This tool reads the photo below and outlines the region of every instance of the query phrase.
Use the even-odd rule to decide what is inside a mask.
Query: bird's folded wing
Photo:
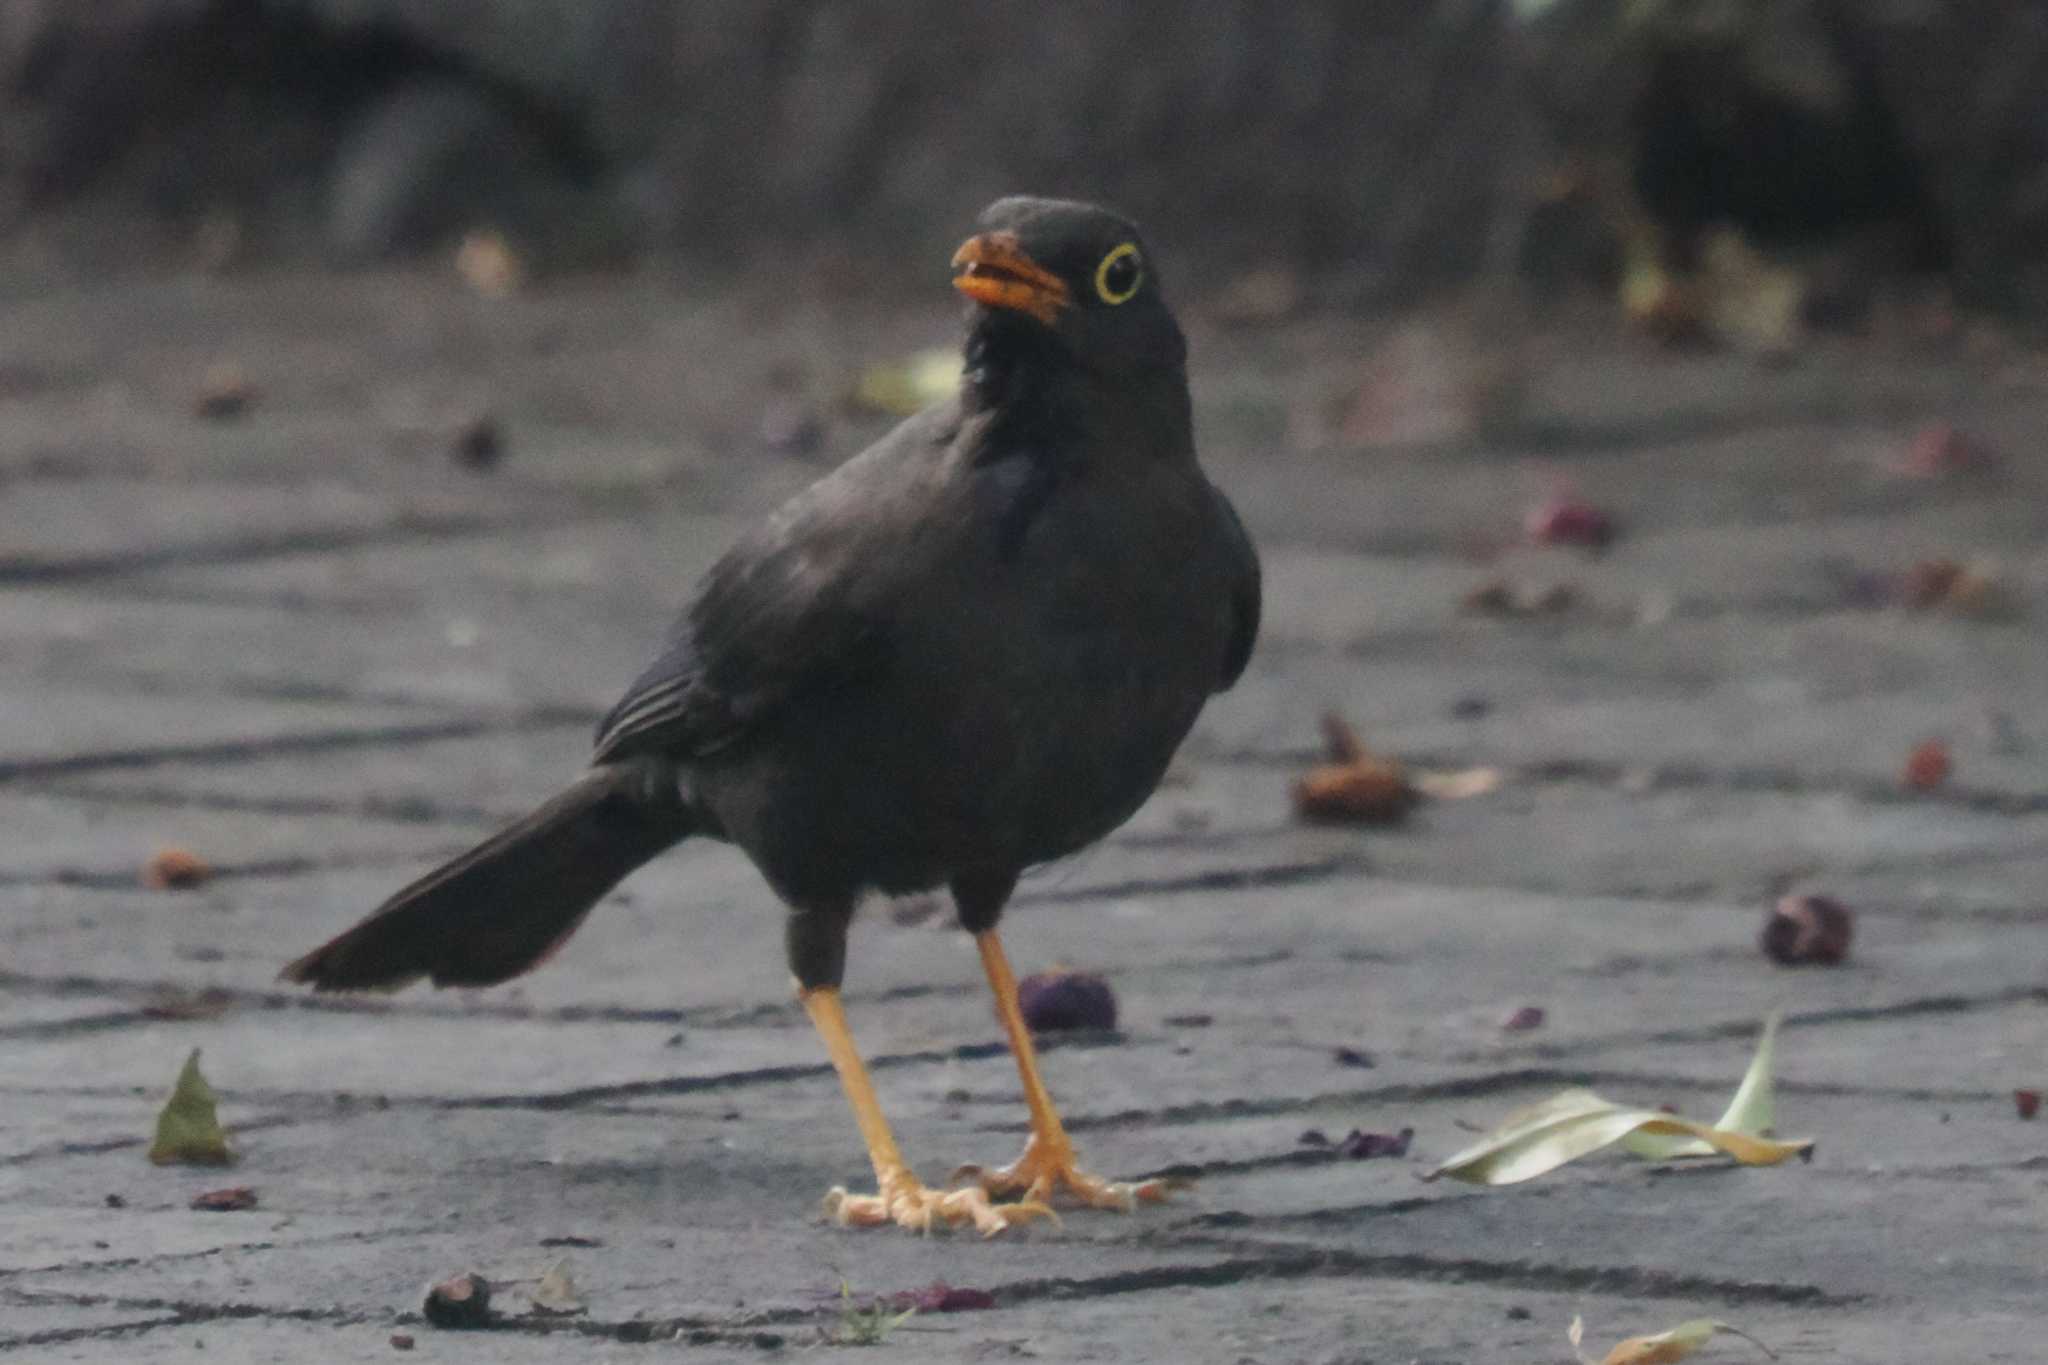
[[[1225,495],[1212,487],[1213,501],[1218,510],[1236,567],[1230,592],[1231,630],[1217,691],[1226,690],[1235,684],[1249,661],[1260,626],[1262,605],[1262,575],[1258,557],[1237,513]]]
[[[595,762],[648,751],[683,758],[703,756],[734,742],[772,713],[813,687],[839,688],[859,682],[883,666],[890,618],[917,580],[919,565],[904,543],[917,541],[914,524],[922,511],[915,500],[883,496],[900,470],[895,448],[909,443],[894,437],[800,496],[730,550],[708,574],[657,658],[598,726]]]

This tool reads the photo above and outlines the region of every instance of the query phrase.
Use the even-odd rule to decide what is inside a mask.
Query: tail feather
[[[572,786],[513,826],[396,893],[361,923],[285,967],[281,978],[323,990],[394,989],[426,976],[436,985],[495,985],[543,963],[579,926],[592,907],[627,874],[692,832],[674,765],[646,755],[594,767]]]

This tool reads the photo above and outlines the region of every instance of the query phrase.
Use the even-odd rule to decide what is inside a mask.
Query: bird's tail
[[[542,963],[572,934],[598,900],[629,873],[692,832],[692,822],[673,763],[645,755],[595,766],[572,786],[510,828],[401,890],[361,923],[285,967],[282,978],[324,990],[395,989],[423,976],[438,985],[480,986],[503,982]]]

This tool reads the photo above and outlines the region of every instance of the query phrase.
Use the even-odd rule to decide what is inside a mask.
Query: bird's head
[[[988,343],[1034,350],[1050,342],[1087,368],[1112,374],[1165,367],[1177,372],[1185,363],[1185,341],[1165,300],[1148,250],[1133,223],[1107,209],[1076,201],[1016,196],[998,200],[981,214],[977,231],[953,256],[954,286],[978,305],[973,329]]]

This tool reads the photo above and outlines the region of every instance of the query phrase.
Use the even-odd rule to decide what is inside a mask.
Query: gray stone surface
[[[1358,1363],[1569,1359],[1564,1327],[1583,1312],[1594,1344],[1705,1315],[1737,1322],[1794,1360],[2032,1361],[2048,1130],[2016,1119],[2010,1091],[2048,1082],[2043,591],[2045,361],[1865,338],[1768,371],[1728,357],[1652,355],[1567,319],[1527,344],[1524,407],[1492,441],[1309,442],[1300,419],[1354,389],[1387,328],[1333,317],[1242,335],[1192,310],[1205,450],[1267,551],[1269,631],[1243,687],[1213,705],[1157,798],[1104,846],[1028,878],[1005,932],[1018,964],[1101,970],[1120,995],[1121,1032],[1049,1047],[1045,1066],[1091,1162],[1113,1173],[1193,1172],[1194,1188],[1129,1220],[1086,1214],[996,1242],[839,1231],[812,1221],[822,1191],[866,1174],[836,1083],[786,986],[773,900],[739,854],[693,843],[634,876],[546,970],[503,989],[334,1002],[281,990],[279,964],[548,791],[582,760],[590,725],[731,531],[821,466],[760,448],[757,415],[796,381],[844,454],[879,428],[832,399],[861,363],[948,336],[945,299],[793,306],[655,277],[534,290],[485,308],[438,277],[370,274],[49,289],[0,316],[0,431],[0,1060],[0,1361],[385,1360],[397,1330],[438,1361],[761,1359],[815,1350],[838,1328],[840,1285],[863,1300],[945,1282],[992,1290],[992,1312],[918,1315],[889,1338],[891,1358]],[[856,928],[847,998],[905,1150],[929,1176],[1012,1152],[1024,1113],[970,949],[943,914],[878,902]],[[1781,1009],[1779,1126],[1820,1142],[1813,1163],[1757,1172],[1600,1158],[1493,1192],[1415,1178],[1514,1107],[1571,1083],[1712,1118],[1771,1009]],[[1288,798],[1329,707],[1420,768],[1498,767],[1496,793],[1426,804],[1393,829],[1302,826]],[[197,1046],[241,1158],[229,1172],[151,1167],[142,1154],[167,1085]],[[1867,582],[1931,554],[1997,561],[2018,611],[1996,622],[1872,603]],[[1851,961],[1835,971],[1775,968],[1754,947],[1763,908],[1787,888],[1829,891],[1860,912]],[[1518,544],[1525,506],[1564,486],[1615,511],[1623,534],[1604,557]],[[2003,457],[1981,476],[1914,481],[1892,468],[1922,422],[1958,421]],[[499,1331],[447,1334],[415,1317],[425,1283],[468,1268],[504,1283]],[[1459,598],[1488,578],[1576,584],[1577,603],[1554,618],[1498,621],[1459,613]],[[488,475],[455,468],[435,424],[478,409],[498,415],[508,458]],[[257,377],[259,401],[232,425],[192,415],[196,377],[225,357]],[[1297,1138],[1414,1127],[1408,1159],[1339,1162]],[[201,853],[220,874],[196,891],[146,890],[140,866],[165,844]],[[524,1289],[565,1256],[589,1302],[583,1317],[530,1316]],[[1907,747],[1943,738],[1957,769],[1936,792],[1899,788]],[[191,1212],[194,1193],[251,1184],[255,1211]],[[1547,1011],[1531,1033],[1498,1027],[1525,1004]]]

